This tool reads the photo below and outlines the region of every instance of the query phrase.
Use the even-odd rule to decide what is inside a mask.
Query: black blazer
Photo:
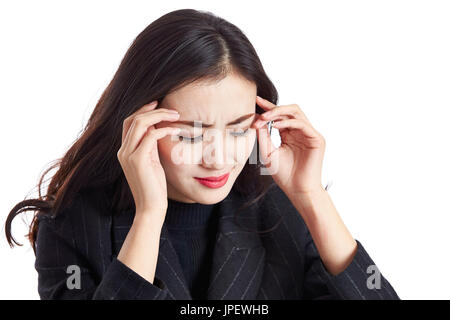
[[[318,251],[300,214],[276,183],[264,197],[259,207],[253,206],[246,211],[238,213],[238,224],[233,219],[236,209],[244,200],[233,189],[220,204],[218,228],[209,278],[208,300],[255,299],[400,299],[390,284],[381,273],[381,288],[368,289],[367,282],[372,273],[368,271],[368,267],[375,264],[357,239],[357,252],[351,263],[343,272],[334,276],[327,271],[320,258]],[[156,272],[153,285],[116,258],[133,220],[134,211],[128,210],[114,216],[104,210],[105,192],[80,192],[70,206],[58,213],[55,218],[40,218],[36,246],[35,268],[38,273],[38,291],[41,299],[144,299],[165,300],[192,299],[186,284],[178,258],[169,238],[165,223],[162,228]],[[73,271],[68,271],[69,265],[77,265],[81,271],[81,288],[69,289],[66,283]],[[282,215],[282,220],[272,232],[257,234],[242,227],[265,230],[276,225]]]

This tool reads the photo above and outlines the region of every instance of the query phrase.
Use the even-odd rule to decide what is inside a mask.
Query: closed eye
[[[177,136],[180,138],[180,141],[191,143],[195,143],[198,142],[198,141],[203,139],[203,135],[193,138],[181,136]]]
[[[239,136],[243,136],[247,134],[250,128],[247,128],[247,129],[236,132],[231,132],[232,135]]]
[[[196,143],[203,140],[203,135],[201,135],[193,138],[181,136],[178,136],[180,140],[181,141],[189,143]],[[250,128],[246,128],[248,129],[242,130],[242,129],[236,132],[230,132],[230,134],[236,137],[241,137],[246,136],[249,131]]]

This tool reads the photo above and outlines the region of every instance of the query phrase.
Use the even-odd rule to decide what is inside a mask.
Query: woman
[[[278,95],[249,40],[236,26],[208,12],[185,9],[167,13],[152,23],[138,35],[127,52],[114,77],[100,98],[81,136],[61,159],[44,173],[39,182],[39,191],[46,172],[59,166],[48,187],[46,195],[20,202],[11,211],[6,222],[6,235],[10,245],[18,244],[11,234],[11,222],[16,215],[25,210],[36,210],[28,235],[36,256],[35,267],[39,275],[38,288],[41,299],[399,299],[393,288],[380,272],[359,241],[353,238],[341,220],[321,182],[321,168],[326,141],[313,127],[297,104],[276,107]],[[279,129],[282,143],[278,149],[273,146],[267,122]]]

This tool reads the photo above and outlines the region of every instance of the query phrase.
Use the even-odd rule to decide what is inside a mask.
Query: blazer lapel
[[[257,232],[248,231],[236,224],[234,215],[237,215],[236,219],[247,227],[253,230],[257,230],[257,215],[253,214],[251,209],[240,211],[236,214],[237,207],[242,204],[239,197],[231,192],[229,196],[220,203],[220,213],[218,229],[213,255],[213,261],[209,278],[209,286],[207,294],[207,300],[241,300],[256,299],[261,284],[265,261],[265,249],[262,244],[260,236]]]
[[[171,299],[178,300],[193,300],[190,292],[177,254],[170,240],[166,224],[163,224],[161,231],[160,243],[157,266],[154,275],[164,281],[168,289],[169,294],[168,295]]]

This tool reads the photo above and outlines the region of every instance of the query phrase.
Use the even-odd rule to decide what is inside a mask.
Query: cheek
[[[187,164],[183,163],[176,163],[176,160],[172,159],[173,155],[172,153],[176,145],[177,141],[172,141],[170,136],[158,140],[159,157],[162,167],[164,168],[167,181],[173,184],[179,184],[186,180],[182,177],[186,177],[192,175],[192,167]]]
[[[247,137],[248,144],[252,146],[253,147],[256,142],[257,138],[256,130],[250,130],[248,138]]]
[[[176,169],[180,165],[176,163],[176,159],[173,159],[173,151],[177,143],[178,138],[177,140],[176,136],[167,136],[163,138],[162,138],[157,141],[158,145],[158,152],[160,161],[164,168],[170,168],[170,172]]]
[[[158,153],[161,161],[167,162],[168,159],[170,159],[171,147],[171,142],[170,139],[172,138],[167,136],[163,138],[158,140],[157,142],[158,146]]]
[[[236,161],[240,163],[244,163],[247,161],[251,154],[254,148],[256,141],[256,131],[252,130],[244,137],[236,139],[235,142],[234,157]]]
[[[245,138],[241,139],[243,140],[240,144],[245,150],[246,155],[249,156],[255,145],[257,138],[256,130],[250,130]]]
[[[197,152],[201,155],[201,144],[197,144],[195,148],[179,140],[178,136],[167,136],[163,138],[158,140],[158,145],[160,161],[164,168],[170,168],[170,172],[175,172],[175,175],[185,174],[190,172],[193,163],[195,163],[192,159],[193,155]],[[197,151],[194,149],[200,149]]]

